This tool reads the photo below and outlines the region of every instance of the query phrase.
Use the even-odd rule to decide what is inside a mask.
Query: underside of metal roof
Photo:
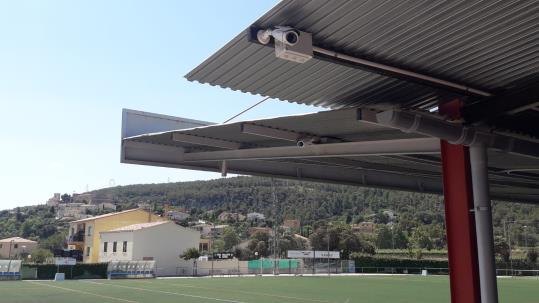
[[[318,113],[215,125],[207,122],[126,110],[123,115],[121,161],[127,163],[277,177],[442,194],[440,150],[440,139],[454,144],[488,148],[488,176],[492,198],[500,200],[539,203],[539,52],[539,3],[535,1],[500,0],[456,1],[369,1],[365,0],[329,1],[285,0],[278,4],[187,75],[186,79],[288,101],[326,107],[334,110]],[[312,35],[312,58],[295,63],[276,56],[277,43],[262,42],[254,32],[274,30],[276,26],[285,26]],[[463,106],[458,119],[450,119],[437,111],[437,105],[447,109],[446,102],[456,99]]]
[[[324,182],[328,182],[441,194],[442,190],[439,139],[409,133],[377,124],[360,120],[362,115],[358,109],[345,109],[302,115],[281,117],[214,125],[201,126],[201,122],[176,117],[176,123],[170,123],[175,118],[125,110],[122,146],[122,162],[148,165],[277,177]],[[539,167],[539,159],[495,150],[489,150],[489,176],[493,198],[501,200],[539,203],[539,173],[533,169]],[[147,124],[160,131],[147,132]],[[301,147],[297,146],[300,140],[307,142]]]
[[[419,110],[428,110],[445,101],[459,96],[466,102],[465,115],[468,123],[482,123],[492,128],[535,137],[539,136],[539,127],[528,127],[539,118],[539,98],[537,94],[525,93],[539,86],[539,4],[535,1],[494,1],[490,0],[478,1],[326,1],[286,0],[281,2],[200,65],[186,75],[187,79],[288,101],[332,108],[367,107],[382,109],[395,107]],[[313,45],[353,56],[417,72],[491,92],[493,97],[481,97],[463,94],[442,88],[397,78],[347,64],[340,64],[319,55],[302,64],[280,59],[275,56],[273,48],[249,40],[251,28],[264,28],[286,25],[313,34]],[[483,112],[488,107],[500,109],[486,116]]]

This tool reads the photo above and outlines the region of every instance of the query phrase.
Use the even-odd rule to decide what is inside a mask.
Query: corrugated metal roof
[[[296,147],[296,142],[250,134],[242,132],[241,124],[249,124],[320,137],[329,137],[346,142],[350,142],[423,138],[420,134],[409,134],[387,127],[358,120],[358,109],[342,109],[311,114],[281,117],[246,121],[145,134],[124,138],[122,143],[126,157],[124,162],[213,171],[221,171],[222,160],[192,160],[184,161],[184,155],[223,150],[218,147],[173,140],[174,134],[178,134],[237,143],[242,147],[237,151],[278,147]],[[439,154],[435,153],[425,154],[389,155],[373,155],[353,156],[349,155],[317,157],[299,157],[295,156],[274,158],[230,160],[226,160],[229,172],[242,174],[265,175],[320,181],[409,190],[437,193],[441,193],[441,163]],[[489,149],[489,179],[493,196],[499,199],[519,201],[539,202],[539,172],[530,170],[539,166],[539,159],[530,158]],[[333,145],[329,143],[320,145]]]
[[[281,2],[255,22],[253,26],[264,28],[277,25],[288,25],[313,34],[313,43],[318,46],[420,72],[495,92],[510,89],[523,79],[536,78],[539,67],[539,3],[535,1],[506,0],[460,1],[368,1],[364,0],[328,1],[287,0]],[[440,96],[447,97],[445,92],[421,85],[400,80],[317,59],[300,64],[276,58],[273,48],[248,42],[248,28],[187,75],[187,79],[288,101],[334,108],[373,105],[394,105],[427,109],[434,105]]]
[[[421,135],[406,133],[393,129],[357,120],[359,112],[355,109],[341,109],[343,110],[324,111],[313,114],[304,114],[253,120],[206,126],[170,131],[151,133],[125,138],[132,141],[157,143],[169,146],[194,148],[198,146],[172,141],[171,133],[178,133],[207,138],[213,138],[233,142],[238,142],[251,147],[273,147],[291,145],[290,141],[274,140],[263,137],[240,132],[242,124],[247,123],[287,131],[291,131],[301,134],[335,138],[345,141],[358,141],[392,139],[417,138],[422,137]]]

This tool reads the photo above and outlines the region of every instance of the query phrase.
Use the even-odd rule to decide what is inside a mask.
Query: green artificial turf
[[[87,280],[58,282],[46,281],[8,281],[0,282],[0,303],[92,303],[96,302],[107,303],[155,303],[178,302],[187,303],[210,302],[248,303],[289,302],[341,303],[364,302],[449,302],[449,285],[448,278],[444,276],[358,276],[338,277],[261,277],[215,278],[165,279],[131,280]],[[500,302],[539,303],[539,280],[531,278],[506,278],[498,280]]]

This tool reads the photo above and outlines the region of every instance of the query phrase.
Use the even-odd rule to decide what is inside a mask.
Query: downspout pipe
[[[487,148],[495,149],[506,152],[535,158],[539,158],[539,143],[534,142],[503,135],[490,133],[471,127],[467,127],[460,124],[456,124],[424,115],[396,110],[388,110],[375,115],[375,121],[369,121],[379,124],[398,129],[404,132],[421,134],[442,139],[454,144],[458,144],[468,146],[483,144]]]
[[[507,136],[489,133],[457,124],[453,124],[442,120],[427,116],[413,113],[392,110],[376,114],[375,118],[365,115],[372,122],[399,129],[405,132],[417,133],[442,139],[451,143],[469,146],[470,156],[470,165],[474,203],[474,213],[476,228],[476,235],[480,283],[481,302],[498,303],[498,297],[495,262],[491,204],[488,177],[488,169],[487,148],[491,148],[526,156],[539,157],[539,144]]]
[[[491,205],[488,180],[487,153],[487,147],[483,144],[476,144],[469,147],[470,159],[470,165],[472,180],[475,222],[476,226],[476,236],[479,268],[481,301],[491,303],[498,303],[498,297],[494,251],[494,246]]]

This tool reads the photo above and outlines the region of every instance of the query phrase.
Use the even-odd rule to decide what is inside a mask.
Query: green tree
[[[66,239],[67,233],[66,231],[62,231],[56,233],[49,237],[40,241],[39,244],[40,247],[48,250],[53,251],[56,249],[62,249],[66,247]]]
[[[538,252],[534,249],[529,249],[526,255],[526,259],[529,264],[533,265],[537,262],[538,256]]]
[[[286,257],[287,251],[290,250],[303,250],[306,248],[307,244],[304,240],[300,238],[289,232],[284,232],[279,236],[278,241],[278,251],[280,252],[280,256],[282,257]]]
[[[396,227],[395,227],[393,231],[394,243],[395,249],[406,249],[408,246],[408,238],[405,233],[401,228],[400,225]]]
[[[19,206],[18,208],[17,206],[16,211],[16,216],[15,214],[16,220],[17,222],[21,222],[23,221],[23,217],[22,213]]]
[[[31,261],[35,263],[43,263],[47,261],[48,259],[53,258],[53,254],[49,250],[40,248],[36,249],[31,253]]]
[[[34,230],[33,229],[33,223],[28,220],[21,225],[20,232],[22,236],[22,237],[26,238],[33,234]]]
[[[187,248],[179,257],[185,260],[197,259],[200,257],[200,253],[197,248]]]
[[[251,236],[251,240],[253,240],[267,242],[269,241],[269,237],[268,233],[262,232],[259,232],[261,231],[255,233]]]
[[[241,248],[237,247],[234,253],[235,257],[242,261],[244,261],[249,260],[254,258],[253,252],[248,248],[247,247],[243,248]]]
[[[392,231],[388,226],[385,225],[377,229],[376,236],[376,244],[377,248],[384,249],[388,249],[393,247],[394,243],[394,239],[393,237],[394,235]]]
[[[227,227],[223,232],[224,249],[225,251],[229,251],[240,242],[240,240],[236,232],[233,228],[229,227]]]
[[[501,237],[495,237],[494,246],[494,250],[495,254],[499,256],[502,260],[503,262],[508,263],[510,260],[510,254],[511,256],[510,248],[507,242]]]
[[[212,249],[214,253],[220,252],[224,252],[225,250],[225,242],[221,239],[216,239],[212,241]]]
[[[387,224],[389,221],[389,217],[388,215],[383,213],[383,212],[380,211],[376,213],[374,218],[374,222],[380,224]]]
[[[374,247],[369,243],[360,238],[359,236],[353,233],[350,226],[346,224],[334,224],[329,226],[324,227],[317,230],[309,237],[312,247],[317,250],[327,250],[329,245],[329,250],[342,252],[342,258],[348,258],[349,255],[353,253],[361,253],[374,254]]]
[[[430,250],[434,247],[433,246],[432,242],[427,233],[426,229],[420,226],[421,227],[418,227],[414,230],[410,239],[410,244],[411,244],[413,248],[420,249],[425,249]]]
[[[257,252],[259,257],[267,257],[269,254],[268,248],[269,236],[267,233],[261,232],[255,232],[251,237],[251,239],[248,245],[249,250],[253,252]]]
[[[266,257],[269,255],[269,251],[268,251],[266,242],[260,241],[259,241],[254,248],[254,251],[257,252],[259,257]]]

